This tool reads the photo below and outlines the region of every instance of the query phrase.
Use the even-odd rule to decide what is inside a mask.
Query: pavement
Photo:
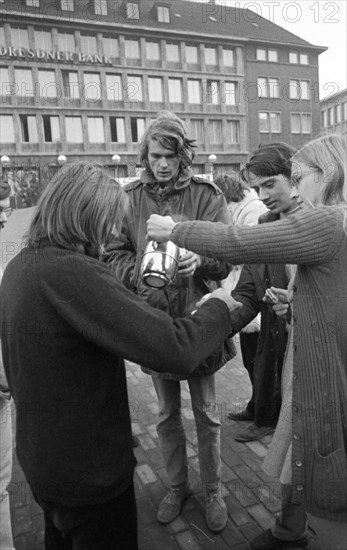
[[[216,374],[216,392],[222,425],[221,431],[222,488],[228,511],[228,522],[226,528],[219,535],[209,531],[204,518],[204,503],[199,473],[197,441],[188,385],[182,381],[182,411],[188,444],[189,479],[193,488],[193,494],[185,503],[181,513],[170,525],[162,526],[156,519],[156,510],[169,485],[157,437],[156,426],[158,407],[157,400],[151,377],[143,373],[138,365],[128,363],[127,368],[128,389],[133,433],[138,437],[140,444],[134,451],[138,462],[135,473],[135,482],[138,516],[139,550],[246,550],[248,542],[273,524],[275,515],[280,509],[280,487],[278,481],[264,473],[261,466],[272,436],[267,436],[260,441],[241,443],[235,441],[235,434],[248,423],[231,421],[227,418],[228,412],[235,409],[242,410],[251,392],[249,377],[242,365],[240,351],[237,356]],[[44,524],[41,510],[35,502],[14,453],[13,477],[9,489],[15,550],[44,550],[43,540]],[[25,211],[15,212],[2,232],[1,257],[3,268],[21,247],[22,236],[32,213],[32,208]],[[311,533],[308,550],[320,550],[319,545]]]

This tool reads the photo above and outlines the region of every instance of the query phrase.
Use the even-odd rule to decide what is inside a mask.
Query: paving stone
[[[261,458],[264,458],[266,455],[268,450],[266,446],[265,446],[259,441],[251,441],[246,443],[246,446],[254,453]]]
[[[187,531],[182,532],[175,535],[175,538],[177,542],[180,549],[183,550],[200,550],[200,547],[198,542],[195,536],[192,532],[187,530]]]
[[[136,473],[140,479],[143,484],[153,483],[158,480],[157,479],[156,475],[154,473],[151,468],[148,464],[139,464],[136,468]]]
[[[252,519],[247,512],[231,494],[229,494],[224,499],[226,504],[229,516],[233,522],[239,527],[243,525],[249,524]]]
[[[234,546],[240,545],[245,543],[246,542],[242,534],[238,528],[234,525],[232,523],[230,519],[229,518],[227,524],[225,528],[221,533],[221,536],[224,541],[229,545],[229,548],[234,548]]]
[[[138,438],[143,449],[145,451],[156,448],[156,445],[152,439],[148,434],[141,434],[143,435],[139,435]]]
[[[148,526],[156,523],[157,521],[156,517],[157,511],[150,499],[145,497],[142,497],[136,500],[138,516],[142,524],[147,527]]]
[[[253,517],[263,530],[265,530],[273,526],[274,522],[274,518],[272,514],[269,513],[263,505],[259,504],[255,504],[247,508],[248,513]]]
[[[185,520],[182,515],[180,515],[174,519],[167,527],[169,532],[173,534],[186,530],[187,530],[188,526],[186,521]]]
[[[166,526],[158,525],[156,526],[152,526],[147,529],[150,538],[153,546],[151,550],[177,550],[178,546],[174,538],[168,532]]]
[[[256,523],[252,522],[253,523],[250,522],[243,526],[240,526],[240,530],[247,540],[250,541],[252,540],[262,532],[263,532],[263,528],[262,530]]]

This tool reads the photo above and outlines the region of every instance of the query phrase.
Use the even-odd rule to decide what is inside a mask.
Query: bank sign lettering
[[[15,48],[11,46],[7,47],[0,46],[0,57],[22,58],[40,61],[78,63],[86,63],[108,65],[112,65],[113,62],[111,57],[107,55],[88,54],[68,52],[58,51],[47,51],[36,49]]]

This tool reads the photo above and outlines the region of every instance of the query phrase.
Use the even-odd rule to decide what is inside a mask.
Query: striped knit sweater
[[[347,521],[347,330],[347,236],[343,230],[342,209],[332,206],[324,206],[309,210],[300,210],[280,221],[256,226],[226,226],[222,224],[207,222],[184,222],[176,225],[170,238],[179,246],[203,255],[234,263],[280,263],[299,264],[293,289],[294,293],[294,332],[293,431],[292,478],[294,487],[293,502],[305,502],[306,509],[314,515],[340,521]]]

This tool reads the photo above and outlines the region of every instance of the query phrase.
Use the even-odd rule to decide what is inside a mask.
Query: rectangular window
[[[139,42],[136,40],[132,40],[128,39],[130,40],[125,40],[125,57],[128,59],[139,59],[140,57],[140,53]]]
[[[1,144],[8,143],[15,143],[14,131],[13,116],[11,115],[0,115],[0,142]]]
[[[21,141],[24,142],[37,143],[38,141],[37,129],[36,118],[35,116],[24,115],[20,115],[21,137]]]
[[[279,98],[279,79],[270,77],[258,77],[257,84],[258,82],[258,93],[259,97],[270,98]]]
[[[347,102],[344,102],[343,105],[343,120],[347,120]]]
[[[33,82],[32,73],[31,69],[15,68],[15,82],[17,86],[17,92],[21,97],[25,97],[34,96],[34,87]]]
[[[262,133],[269,133],[270,131],[269,117],[269,113],[265,112],[259,112],[258,115],[259,132]]]
[[[74,0],[61,0],[61,10],[66,11],[74,11]]]
[[[88,101],[97,101],[101,99],[101,90],[100,73],[84,73],[83,77],[84,79],[84,98]]]
[[[192,119],[190,122],[190,133],[191,139],[197,140],[200,144],[205,142],[204,123],[204,121],[200,119]]]
[[[227,143],[230,144],[238,144],[240,141],[240,122],[235,120],[232,121],[227,121]]]
[[[182,81],[181,79],[169,78],[168,82],[169,90],[169,102],[172,103],[181,103],[183,102],[182,91]]]
[[[42,120],[43,120],[44,140],[46,142],[60,142],[60,130],[59,117],[57,116],[43,115]]]
[[[139,20],[139,4],[135,2],[127,2],[126,11],[126,15],[128,19],[135,20]]]
[[[290,99],[301,100],[299,99],[308,100],[309,98],[309,81],[303,80],[296,80],[292,79],[289,83],[289,95]]]
[[[114,117],[110,117],[110,121],[111,141],[113,142],[124,143],[126,142],[125,135],[125,119],[123,118]]]
[[[81,52],[84,54],[97,54],[97,43],[96,36],[88,35],[81,35]]]
[[[137,143],[140,141],[145,130],[145,119],[143,118],[137,118],[131,117],[130,121],[131,125],[131,135],[132,141],[133,143]]]
[[[40,97],[47,99],[56,99],[58,95],[58,89],[57,87],[55,71],[47,70],[38,70],[39,90]]]
[[[67,143],[83,143],[82,122],[81,117],[75,116],[65,116],[66,139]]]
[[[75,52],[76,48],[75,43],[75,38],[73,33],[70,33],[58,32],[58,48],[60,51]]]
[[[88,137],[90,143],[105,143],[104,122],[102,117],[87,117]]]
[[[170,11],[168,7],[162,6],[158,6],[157,10],[157,14],[158,22],[169,23],[170,23]]]
[[[186,46],[186,60],[188,64],[198,64],[198,48],[195,46]]]
[[[216,65],[217,63],[216,49],[215,48],[205,47],[205,64],[208,65]]]
[[[220,120],[210,120],[208,123],[208,128],[209,140],[210,144],[222,144],[222,121]]]
[[[225,82],[225,104],[228,105],[236,105],[237,82]]]
[[[179,48],[178,44],[168,44],[167,42],[166,47],[166,51],[167,61],[176,63],[180,62]]]
[[[264,49],[258,49],[257,47],[256,52],[256,59],[260,61],[266,61],[267,57],[266,54],[266,50]]]
[[[4,31],[4,27],[2,26],[0,26],[0,43],[1,45],[5,45],[6,43]]]
[[[188,103],[193,104],[200,104],[202,103],[201,90],[201,82],[198,80],[189,80],[187,81],[188,89]]]
[[[332,107],[328,109],[328,125],[331,126],[334,124],[334,116],[333,107]]]
[[[223,47],[223,63],[224,67],[233,67],[234,65],[234,51],[231,49],[224,49]]]
[[[278,54],[277,50],[268,50],[268,61],[273,62],[278,62]]]
[[[64,96],[74,100],[79,99],[80,95],[79,92],[79,88],[78,73],[76,72],[63,70],[62,72],[63,88],[63,92]]]
[[[28,33],[27,29],[16,27],[11,27],[11,44],[13,47],[20,48],[28,49],[29,48],[29,44]]]
[[[52,35],[50,31],[40,30],[35,30],[34,33],[35,41],[35,45],[37,49],[48,51],[52,51],[53,48]]]
[[[122,101],[123,99],[123,95],[121,75],[111,74],[106,74],[106,83],[107,95],[107,99],[111,101]]]
[[[291,113],[291,133],[298,134],[302,133],[303,134],[310,134],[311,132],[311,114],[307,113],[308,114],[302,113]]]
[[[298,53],[296,52],[289,52],[289,63],[296,64],[298,63]]]
[[[336,123],[340,123],[342,119],[341,116],[341,104],[337,105],[336,104],[335,111],[335,121]]]
[[[104,54],[109,56],[112,57],[118,58],[119,56],[119,43],[117,38],[105,37],[103,37],[103,42]]]
[[[0,96],[5,96],[12,95],[13,87],[10,83],[9,78],[8,67],[0,67]]]
[[[143,101],[143,93],[142,78],[143,77],[139,76],[128,75],[128,82],[127,87],[128,97],[128,101]]]
[[[40,6],[40,0],[26,0],[26,5],[29,7],[35,7],[39,8]]]
[[[218,81],[214,81],[208,80],[207,82],[206,95],[206,99],[207,103],[211,104],[216,105],[220,104],[220,96],[219,83]]]
[[[153,77],[149,77],[148,80],[149,102],[163,102],[163,87],[162,78]]]
[[[159,61],[160,59],[160,54],[159,43],[155,42],[150,42],[146,41],[146,57],[148,60]]]
[[[270,129],[271,133],[280,133],[281,131],[281,117],[280,113],[276,113],[272,112],[270,114]]]
[[[94,6],[95,14],[98,15],[108,15],[107,2],[107,0],[94,0]]]
[[[311,114],[303,114],[301,115],[302,133],[305,134],[310,134],[311,132]]]
[[[306,54],[300,54],[300,64],[307,65],[308,65],[309,61],[308,59],[308,55]]]

